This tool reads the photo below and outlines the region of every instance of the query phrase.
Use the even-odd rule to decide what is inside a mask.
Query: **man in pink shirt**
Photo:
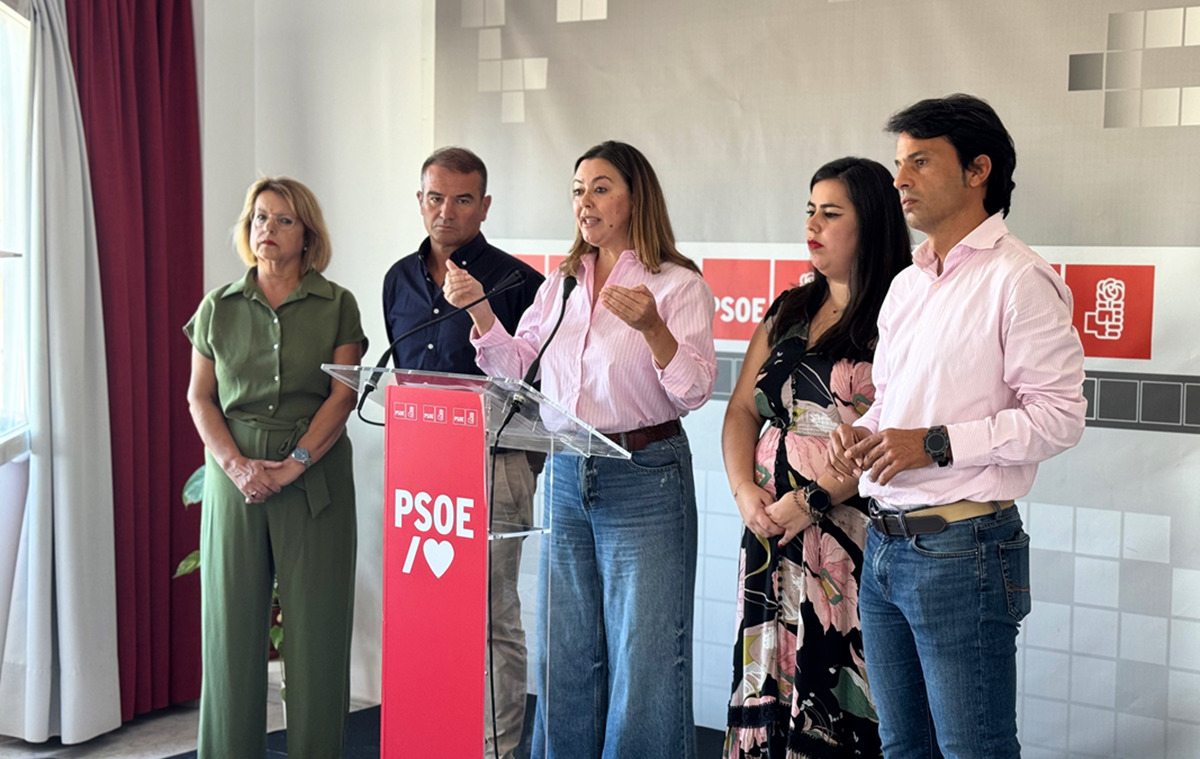
[[[1009,210],[1016,157],[1011,138],[993,109],[981,99],[961,94],[918,103],[892,116],[886,128],[897,135],[896,184],[908,223],[929,238],[914,251],[914,264],[895,278],[881,311],[874,367],[876,403],[854,426],[842,425],[833,434],[829,461],[842,476],[860,477],[860,491],[873,500],[859,599],[867,667],[886,758],[1020,759],[1016,730],[1016,639],[1020,620],[1030,611],[1028,538],[1013,500],[1029,492],[1039,463],[1077,444],[1084,428],[1083,349],[1072,323],[1072,297],[1062,280],[1043,259],[1009,233],[1003,220]]]

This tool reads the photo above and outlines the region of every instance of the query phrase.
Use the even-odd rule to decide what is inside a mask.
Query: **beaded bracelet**
[[[817,512],[810,507],[806,501],[800,501],[800,489],[792,489],[792,497],[796,507],[806,513],[813,524],[820,522],[824,518],[824,514]]]

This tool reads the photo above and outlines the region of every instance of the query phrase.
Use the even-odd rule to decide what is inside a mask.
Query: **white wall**
[[[202,100],[205,255],[205,288],[210,289],[238,278],[244,270],[232,247],[230,231],[240,211],[247,186],[260,174],[284,174],[301,180],[315,192],[323,207],[334,244],[333,263],[325,274],[357,295],[370,345],[370,360],[386,345],[381,305],[382,276],[396,259],[414,249],[425,235],[415,200],[421,162],[432,149],[434,0],[321,2],[314,0],[195,0]],[[350,431],[355,447],[359,529],[358,573],[352,683],[355,698],[379,699],[379,652],[381,593],[382,437],[379,430],[351,420]]]

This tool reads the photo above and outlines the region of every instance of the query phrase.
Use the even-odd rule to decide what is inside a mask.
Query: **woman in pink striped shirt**
[[[555,598],[548,630],[539,629],[538,653],[540,692],[535,722],[533,757],[627,757],[695,757],[692,699],[692,624],[696,555],[696,511],[691,454],[679,417],[709,400],[715,383],[716,365],[712,329],[715,299],[695,264],[677,251],[663,194],[654,170],[637,148],[607,141],[589,150],[576,163],[573,190],[577,237],[566,261],[547,278],[513,336],[496,320],[486,301],[471,309],[478,366],[492,376],[523,377],[564,308],[562,326],[541,360],[542,392],[632,452],[631,460],[556,454],[552,490],[552,550],[542,552],[538,603]],[[451,263],[444,290],[450,304],[464,304],[482,295],[478,281]],[[577,277],[580,293],[564,301],[564,282]]]

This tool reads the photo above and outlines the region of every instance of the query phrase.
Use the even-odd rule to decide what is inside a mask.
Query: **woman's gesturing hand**
[[[443,286],[444,297],[453,307],[460,308],[483,297],[485,293],[482,284],[467,271],[456,265],[452,260],[448,260],[446,277]],[[468,310],[477,330],[480,335],[486,334],[495,323],[495,316],[488,301],[484,300]]]
[[[784,529],[773,521],[765,509],[773,502],[771,496],[764,490],[751,482],[744,482],[736,489],[735,500],[739,511],[746,527],[759,537],[766,538],[784,533]]]
[[[645,332],[661,325],[663,321],[658,312],[654,295],[644,284],[631,289],[615,285],[607,285],[601,290],[600,301],[607,309],[635,330]]]

